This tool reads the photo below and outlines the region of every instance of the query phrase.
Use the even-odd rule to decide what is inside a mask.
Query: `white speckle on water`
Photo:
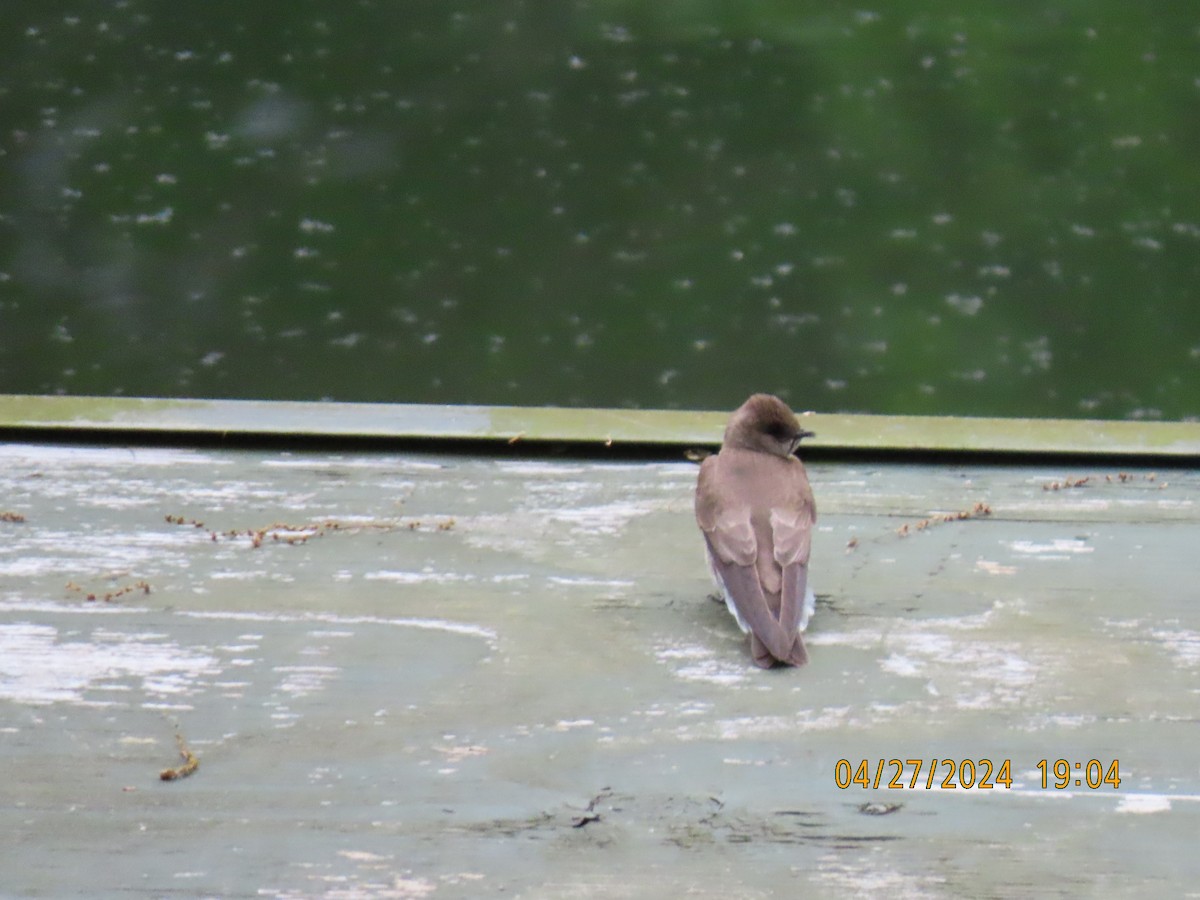
[[[956,293],[951,293],[945,299],[947,304],[954,308],[963,314],[969,316],[974,316],[982,309],[984,302],[982,298],[976,295],[968,296],[963,296]]]
[[[139,225],[165,225],[170,223],[173,217],[174,213],[173,207],[168,206],[154,213],[143,213],[136,216],[134,221]]]
[[[1044,335],[1032,341],[1026,342],[1022,345],[1028,354],[1030,362],[1039,370],[1046,371],[1050,369],[1053,358],[1053,354],[1049,345],[1049,338]]]
[[[306,234],[323,233],[332,233],[335,229],[332,224],[312,218],[306,217],[300,220],[298,227],[300,231]]]

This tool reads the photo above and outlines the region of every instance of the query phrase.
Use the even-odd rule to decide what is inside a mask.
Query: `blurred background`
[[[879,6],[773,0],[208,0],[194,5],[155,0],[77,3],[5,0],[0,16],[0,392],[731,409],[753,390],[776,391],[799,410],[1195,420],[1200,410],[1200,23],[1189,4],[895,2]]]

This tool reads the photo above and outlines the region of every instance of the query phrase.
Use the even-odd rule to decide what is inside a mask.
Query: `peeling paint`
[[[1200,618],[1190,585],[1200,473],[1180,469],[1154,483],[1089,481],[1087,503],[1040,485],[1067,476],[1015,467],[811,463],[809,470],[823,518],[812,549],[821,580],[807,668],[758,671],[725,608],[713,602],[691,506],[695,466],[371,453],[258,451],[141,453],[100,447],[50,448],[0,446],[0,508],[19,510],[25,522],[0,522],[0,759],[13,769],[0,824],[21,838],[22,868],[5,872],[6,886],[53,893],[115,893],[133,883],[152,893],[308,895],[611,896],[631,884],[648,896],[810,894],[1021,895],[1045,873],[1046,835],[1055,836],[1054,866],[1076,873],[1078,894],[1174,893],[1200,879],[1190,844],[1200,786],[1189,752],[1200,685]],[[1012,759],[1013,789],[886,790],[835,785],[836,762],[897,758]],[[212,540],[207,529],[261,529],[273,523],[419,521],[453,516],[454,528],[334,530],[297,544]],[[1121,758],[1122,788],[1040,790],[1037,760]],[[900,538],[896,524],[984,501],[995,513]],[[165,787],[156,774],[173,761],[176,727],[204,761],[193,778]],[[86,594],[145,579],[153,590],[88,602]],[[165,521],[167,515],[206,522],[202,530]]]

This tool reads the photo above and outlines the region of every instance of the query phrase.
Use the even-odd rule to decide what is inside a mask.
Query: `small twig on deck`
[[[1084,487],[1091,479],[1091,476],[1085,476],[1081,478],[1075,478],[1067,477],[1061,482],[1055,481],[1043,483],[1042,487],[1043,491],[1057,491],[1063,489],[1067,489]]]
[[[914,531],[924,531],[937,524],[960,521],[992,515],[992,508],[987,504],[979,501],[971,509],[945,514],[937,514],[921,520],[910,527],[907,522],[896,529],[896,534],[902,537],[906,537]]]
[[[447,517],[438,520],[405,519],[385,521],[345,521],[331,519],[299,524],[277,522],[261,527],[220,531],[208,530],[210,541],[215,542],[248,539],[251,549],[258,549],[268,542],[290,545],[306,544],[312,538],[321,538],[330,533],[341,533],[350,534],[371,531],[382,532],[406,529],[411,531],[424,530],[449,531],[455,527],[455,518]],[[204,522],[180,516],[168,515],[164,517],[167,523],[205,529]]]
[[[176,731],[176,738],[180,754],[184,761],[181,766],[163,769],[159,776],[162,781],[172,781],[184,778],[193,774],[199,768],[199,760],[192,752],[183,739],[182,734]]]
[[[581,815],[572,818],[571,824],[573,828],[581,828],[593,822],[600,821],[601,817],[600,813],[596,811],[597,804],[603,799],[611,794],[611,789],[606,787],[599,793],[593,797]]]
[[[150,594],[152,590],[151,585],[144,580],[139,580],[131,584],[127,584],[101,594],[97,592],[89,591],[72,580],[66,583],[65,590],[83,594],[88,602],[94,602],[101,599],[106,602],[112,602],[134,591],[140,591],[145,594]]]

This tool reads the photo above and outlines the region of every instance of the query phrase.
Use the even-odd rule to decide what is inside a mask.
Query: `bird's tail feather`
[[[785,658],[777,658],[757,636],[752,633],[750,637],[752,658],[755,665],[761,668],[770,668],[777,663],[786,665],[803,666],[808,663],[808,656],[802,635],[797,634],[790,650]]]

